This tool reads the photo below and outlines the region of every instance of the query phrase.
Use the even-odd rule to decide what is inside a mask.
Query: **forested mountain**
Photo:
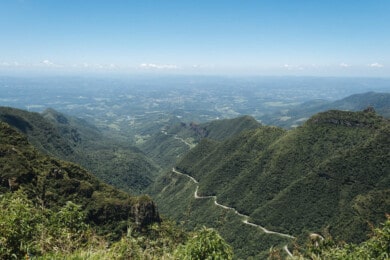
[[[147,187],[160,169],[138,149],[127,144],[107,137],[99,132],[97,128],[80,119],[64,115],[52,109],[45,110],[42,114],[30,112],[13,108],[0,107],[0,120],[9,124],[28,136],[29,141],[40,150],[44,153],[77,163],[88,169],[101,179],[108,183],[113,185],[126,191],[138,194]]]
[[[319,112],[330,110],[360,111],[368,107],[373,107],[379,115],[389,118],[390,116],[390,93],[366,92],[368,93],[355,94],[333,102],[325,100],[314,100],[308,101],[286,110],[281,110],[280,112],[264,115],[266,116],[261,117],[261,121],[265,124],[291,128],[300,125],[313,115]]]
[[[373,107],[379,115],[388,118],[390,117],[390,93],[386,93],[368,92],[369,93],[356,94],[352,95],[340,100],[334,102],[327,107],[332,107],[333,109],[346,110],[357,111],[365,109],[367,107]]]
[[[390,137],[389,120],[376,114],[376,108],[384,115],[388,105],[387,96],[370,93],[364,96],[370,104],[377,104],[362,112],[352,112],[333,110],[317,114],[309,119],[302,125],[292,130],[262,125],[252,117],[247,116],[231,119],[218,120],[200,124],[192,123],[167,124],[154,135],[149,136],[139,143],[137,148],[104,135],[97,128],[82,120],[48,109],[39,114],[6,107],[0,107],[0,120],[14,127],[42,152],[46,154],[39,158],[27,153],[20,158],[18,152],[10,154],[10,146],[1,153],[2,192],[20,187],[31,198],[49,208],[58,209],[69,200],[81,205],[89,223],[96,225],[101,232],[113,232],[118,236],[125,228],[125,221],[120,219],[126,215],[131,216],[133,208],[124,206],[129,212],[121,212],[122,203],[132,203],[139,199],[127,199],[125,192],[117,194],[111,186],[104,185],[92,177],[75,177],[73,172],[86,171],[70,163],[55,160],[47,156],[54,156],[80,164],[101,179],[130,193],[150,192],[163,214],[180,221],[190,230],[204,226],[215,227],[233,247],[237,258],[253,257],[263,259],[269,255],[269,248],[280,249],[283,257],[287,256],[284,246],[292,247],[295,236],[301,244],[310,233],[318,233],[324,236],[332,236],[336,241],[360,242],[366,239],[371,225],[378,225],[385,220],[385,214],[390,211],[390,181],[389,177]],[[345,110],[354,109],[362,102],[363,96],[356,95],[334,104]],[[121,222],[94,222],[93,212],[98,216],[103,215]],[[317,101],[306,106],[314,109],[327,107],[325,102]],[[161,174],[161,169],[170,169],[173,165],[177,171]],[[32,171],[47,177],[30,177]],[[91,196],[93,202],[84,200],[82,196]],[[148,197],[141,197],[141,202],[149,201],[154,205]],[[115,192],[115,199],[107,199]],[[115,204],[112,209],[106,202]]]
[[[167,125],[160,131],[152,135],[142,142],[137,145],[148,157],[153,159],[158,165],[164,168],[168,168],[174,165],[177,160],[180,160],[181,156],[191,149],[204,138],[207,138],[219,141],[237,134],[243,131],[258,128],[261,124],[249,115],[230,119],[216,120],[200,124],[194,123],[179,123],[171,125]],[[267,125],[278,126],[286,128],[296,127],[302,124],[316,113],[333,109],[351,111],[359,111],[371,106],[378,114],[388,118],[390,115],[390,94],[384,93],[369,92],[367,93],[351,95],[343,99],[332,102],[325,100],[311,100],[298,105],[287,108],[282,107],[281,111],[263,115],[259,118],[261,122]]]
[[[126,232],[129,220],[142,226],[161,221],[157,209],[153,201],[147,197],[133,197],[102,182],[84,169],[75,164],[67,162],[42,154],[29,144],[27,138],[12,128],[7,124],[0,121],[0,190],[1,194],[22,189],[32,201],[48,208],[57,209],[63,206],[69,201],[79,204],[86,213],[88,222],[99,227],[103,233],[111,233],[118,236]]]
[[[270,230],[297,236],[305,237],[312,232],[330,235],[337,240],[341,240],[357,242],[365,240],[371,224],[384,222],[386,213],[390,212],[390,122],[369,109],[363,112],[328,111],[313,116],[301,127],[287,131],[280,128],[264,126],[251,131],[247,131],[222,141],[204,139],[175,165],[178,172],[194,177],[199,183],[198,196],[216,196],[219,203],[233,208],[242,214],[248,215],[252,222],[264,226]],[[173,172],[161,177],[155,185],[155,199],[163,205],[162,212],[182,220],[191,219],[191,215],[196,215],[198,220],[205,220],[206,216],[212,216],[210,210],[213,205],[209,205],[208,211],[197,205],[206,201],[194,200],[192,193],[195,185],[187,184],[190,180]],[[228,233],[225,225],[222,229],[226,239],[236,248],[239,243],[235,239],[244,229]],[[171,206],[166,208],[164,202]]]
[[[30,145],[26,137],[4,122],[0,122],[0,259],[7,259],[178,259],[217,257],[219,259],[232,259],[232,249],[215,230],[204,228],[188,234],[169,220],[162,222],[155,203],[146,195],[135,197],[102,182],[78,165],[43,154]]]
[[[150,138],[144,143],[142,143],[139,147],[147,155],[154,159],[159,165],[165,168],[173,166],[178,159],[203,139],[206,138],[216,140],[223,140],[244,131],[258,128],[261,124],[252,117],[248,116],[243,116],[236,118],[230,119],[216,120],[205,123],[199,124],[193,122],[176,124],[168,127]]]

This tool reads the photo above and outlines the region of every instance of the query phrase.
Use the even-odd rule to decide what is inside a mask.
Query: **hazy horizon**
[[[390,77],[390,34],[386,33],[390,25],[390,2],[385,0],[371,1],[367,0],[355,1],[260,1],[180,1],[176,0],[168,1],[57,1],[5,0],[0,3],[0,27],[2,34],[0,45],[0,75],[47,75],[115,75],[205,75],[228,76],[307,76],[330,77]]]

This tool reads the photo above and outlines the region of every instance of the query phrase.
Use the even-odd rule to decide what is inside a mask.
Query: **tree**
[[[231,246],[225,242],[225,240],[213,229],[203,227],[200,231],[196,232],[195,234],[184,246],[180,247],[176,255],[178,259],[193,260],[216,260],[221,259],[228,260],[233,258],[233,252]]]
[[[388,214],[387,221],[379,228],[375,228],[373,231],[373,235],[367,240],[358,245],[354,244],[337,244],[331,240],[326,240],[317,245],[313,245],[309,247],[302,254],[294,251],[294,256],[290,259],[315,259],[313,260],[322,259],[341,259],[345,260],[364,259],[376,259],[381,260],[390,259],[390,217]]]
[[[40,211],[34,207],[32,203],[28,200],[26,195],[21,191],[16,191],[18,192],[0,195],[0,259],[19,258],[24,256],[28,252],[34,252],[36,249],[36,245],[34,238],[38,230],[40,230],[42,221],[42,215]]]

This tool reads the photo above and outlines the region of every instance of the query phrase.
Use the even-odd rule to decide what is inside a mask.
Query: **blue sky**
[[[217,74],[236,75],[289,75],[390,77],[390,0],[384,0],[249,0],[225,1],[217,0],[140,0],[136,1],[62,0],[1,0],[0,5],[0,71],[4,74],[17,72],[72,73],[88,72],[117,73]]]

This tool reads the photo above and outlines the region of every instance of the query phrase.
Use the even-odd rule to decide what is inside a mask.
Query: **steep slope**
[[[217,120],[201,124],[191,123],[188,124],[184,123],[174,125],[163,130],[150,138],[144,143],[139,146],[141,150],[165,168],[169,168],[174,165],[177,160],[204,138],[207,138],[215,140],[223,140],[246,130],[256,129],[262,125],[252,117],[248,116],[243,116],[232,119]]]
[[[152,223],[160,222],[160,218],[154,202],[146,196],[138,197],[133,197],[108,185],[103,183],[87,171],[75,164],[59,160],[42,154],[29,144],[27,138],[12,128],[7,124],[0,121],[0,194],[21,189],[25,191],[30,199],[43,206],[53,209],[57,209],[65,205],[68,200],[81,205],[87,216],[87,221],[97,227],[102,234],[110,234],[115,237],[119,237],[126,231],[128,226],[132,225],[136,228],[142,228]]]
[[[364,240],[369,229],[369,223],[377,224],[384,221],[386,213],[390,213],[390,125],[389,121],[369,111],[361,112],[328,111],[314,116],[301,127],[288,131],[278,128],[264,126],[252,131],[245,132],[221,142],[205,140],[183,157],[176,167],[178,171],[188,174],[199,181],[198,196],[217,196],[218,203],[234,208],[243,214],[250,216],[251,221],[272,230],[297,236],[305,236],[311,232],[328,232],[337,239],[357,242]],[[155,184],[155,198],[160,202],[168,201],[173,208],[161,210],[165,214],[178,214],[183,203],[174,199],[175,189],[167,176]],[[197,215],[206,215],[210,212],[196,212]],[[169,187],[171,190],[168,198],[166,192]]]
[[[242,116],[237,118],[229,119],[216,120],[201,124],[198,126],[194,125],[193,127],[194,131],[199,133],[199,132],[204,134],[199,137],[204,137],[215,140],[223,140],[238,134],[246,130],[256,129],[262,125],[252,117],[248,116]]]
[[[336,101],[329,105],[327,109],[333,109],[344,110],[357,111],[362,110],[368,107],[373,107],[377,113],[387,118],[390,118],[390,93],[386,93],[366,92],[368,93],[358,94],[352,95],[341,100]]]
[[[287,111],[284,110],[273,114],[268,114],[261,118],[262,122],[268,125],[274,125],[288,128],[303,124],[306,120],[316,113],[333,109],[349,111],[360,111],[368,107],[373,107],[377,113],[387,118],[390,118],[390,93],[383,93],[370,92],[366,93],[352,95],[343,99],[332,102],[324,100],[317,100],[309,101],[292,108]]]
[[[52,109],[45,110],[42,114],[34,113],[12,108],[0,107],[0,121],[4,121],[13,126],[28,136],[29,141],[40,150],[47,154],[77,163],[91,171],[102,180],[126,191],[134,193],[140,193],[151,183],[154,176],[158,171],[158,167],[153,164],[139,149],[106,137],[99,132],[97,128],[80,119],[64,115]]]
[[[198,184],[196,184],[187,176],[174,172],[170,172],[160,177],[155,184],[157,189],[160,188],[159,193],[153,195],[153,199],[158,202],[159,210],[169,217],[179,221],[189,230],[206,226],[215,228],[234,249],[234,253],[237,259],[267,259],[271,247],[279,248],[281,251],[288,244],[292,242],[291,238],[274,234],[267,234],[260,228],[244,222],[245,218],[239,215],[233,210],[217,205],[212,197],[196,197]]]
[[[284,228],[291,231],[290,226],[291,222],[281,225],[286,219],[292,219],[290,214],[284,218],[279,216],[286,207],[276,207],[275,203],[284,196],[285,205],[292,205],[288,199],[295,198],[306,199],[311,198],[313,203],[320,209],[327,205],[331,208],[333,213],[326,213],[334,218],[338,219],[337,211],[333,211],[341,199],[334,190],[329,191],[328,196],[321,197],[326,203],[315,202],[313,193],[307,197],[302,197],[309,192],[297,192],[292,194],[286,193],[294,187],[302,187],[325,191],[323,187],[316,189],[318,182],[324,178],[331,189],[335,188],[335,184],[329,185],[334,178],[326,176],[337,176],[344,185],[339,187],[341,193],[347,193],[349,199],[346,203],[351,203],[351,199],[358,195],[358,191],[364,193],[373,190],[377,191],[389,184],[390,167],[388,158],[390,154],[388,129],[389,122],[369,112],[353,112],[330,111],[313,117],[301,128],[283,134],[280,129],[264,128],[250,134],[246,133],[222,143],[204,158],[198,160],[190,154],[177,165],[178,169],[187,173],[199,180],[201,184],[198,192],[210,195],[217,194],[222,201],[248,214],[262,222],[257,212],[266,212],[269,217],[271,208],[279,208],[278,212],[273,219],[277,220],[278,225],[274,225],[269,221],[265,222],[272,227]],[[318,224],[330,221],[330,216],[325,217],[318,211],[316,224],[309,224],[314,220],[307,217],[301,221],[302,225],[298,228],[299,222],[295,222],[293,230],[297,233],[301,232],[303,228],[323,228]],[[333,169],[324,173],[321,167]],[[383,218],[386,211],[381,211]],[[369,154],[367,146],[372,150]],[[376,180],[375,186],[371,180]],[[267,205],[267,210],[261,209]],[[341,211],[346,209],[337,209]]]
[[[49,155],[65,158],[64,157],[75,159],[76,158],[74,149],[72,148],[73,144],[61,136],[63,134],[52,124],[43,118],[39,113],[29,112],[23,110],[7,107],[0,107],[0,120],[14,127],[24,134],[28,136],[29,141],[34,144],[34,146],[43,152]],[[75,140],[78,134],[74,132]]]
[[[357,242],[363,240],[370,229],[368,223],[377,224],[384,220],[385,213],[390,212],[389,188],[390,184],[390,127],[389,122],[371,113],[330,111],[313,117],[302,128],[296,130],[295,146],[306,144],[303,148],[298,150],[299,154],[289,153],[281,158],[288,167],[283,172],[281,178],[290,180],[278,193],[273,196],[269,202],[265,203],[253,212],[252,217],[260,222],[290,230],[297,234],[306,231],[321,231],[325,228],[337,239]],[[291,164],[286,160],[291,159],[296,162]],[[262,184],[270,185],[265,179]],[[296,169],[290,170],[293,165]],[[284,217],[279,217],[282,212]],[[293,179],[289,177],[296,175]]]

